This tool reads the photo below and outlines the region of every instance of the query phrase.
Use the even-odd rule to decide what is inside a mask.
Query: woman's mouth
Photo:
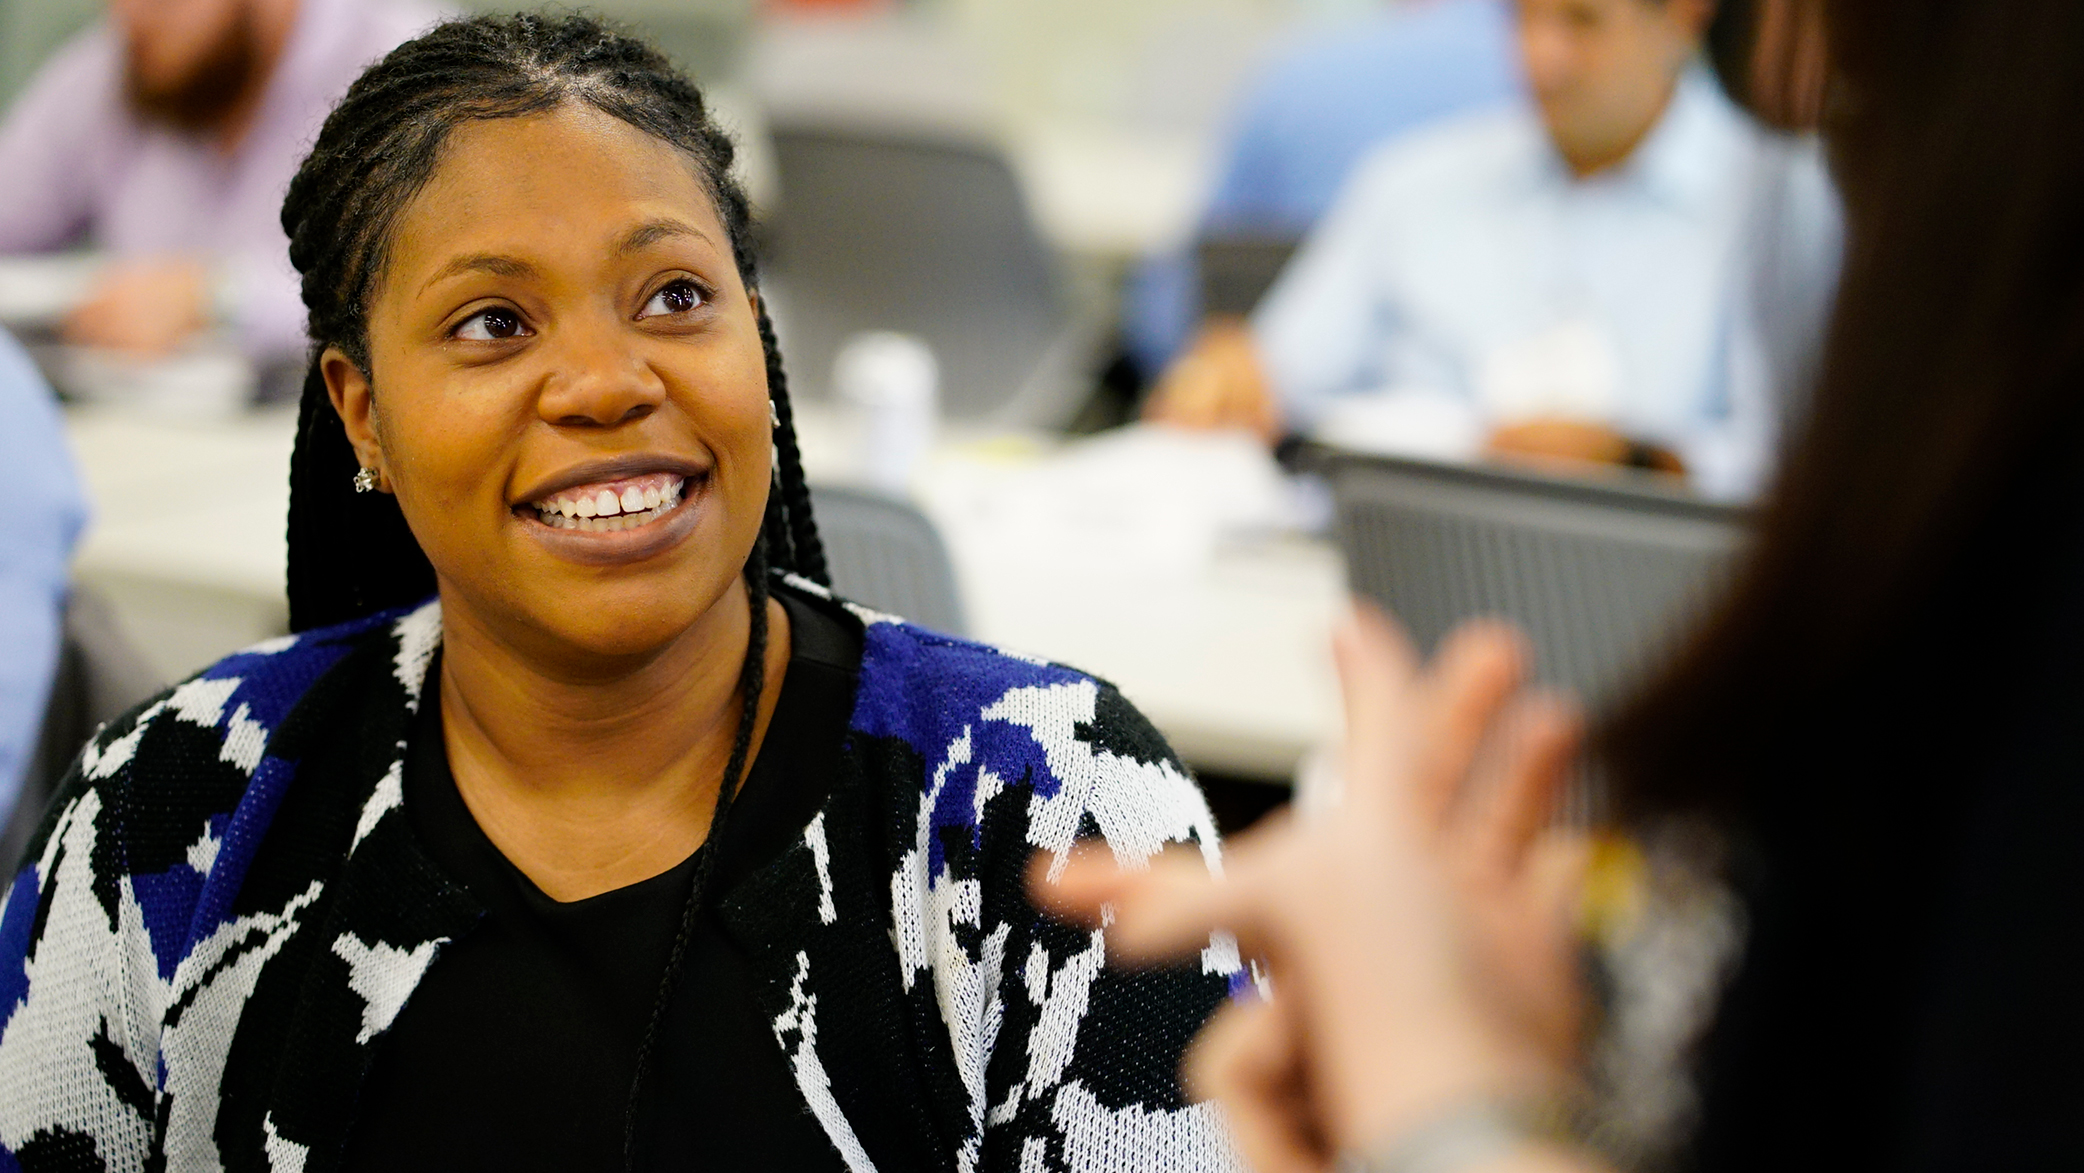
[[[675,473],[656,473],[632,478],[598,482],[564,489],[516,510],[552,528],[578,532],[603,533],[637,529],[660,520],[681,506],[687,478]]]

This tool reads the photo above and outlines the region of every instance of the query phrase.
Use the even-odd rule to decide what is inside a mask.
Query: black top
[[[778,855],[800,834],[828,795],[856,692],[861,652],[859,623],[836,606],[777,590],[793,627],[790,662],[766,737],[721,835],[667,873],[569,904],[552,900],[501,854],[477,825],[454,786],[441,733],[438,688],[430,687],[406,757],[403,809],[430,858],[486,907],[476,930],[444,947],[375,1053],[342,1167],[352,1170],[621,1170],[625,1111],[639,1049],[700,853],[719,849],[709,907]],[[839,1170],[844,1166],[796,1087],[788,1062],[754,999],[745,953],[711,913],[700,920],[663,1030],[640,1120],[640,1164],[647,1168]]]
[[[1930,621],[1902,620],[1904,635],[1816,719],[1817,733],[1785,756],[1782,777],[1753,783],[1735,879],[1746,908],[1747,946],[1702,1054],[1702,1120],[1691,1163],[1710,1173],[1796,1168],[1935,1170],[2083,1169],[2084,999],[2079,997],[2076,958],[2084,955],[2084,544],[2074,492],[2050,491],[2038,511],[2022,506],[2014,515],[2042,547],[2031,575],[1987,570],[1999,557],[1964,563],[1963,580],[1992,575],[2009,608],[1969,607],[1944,594]]]

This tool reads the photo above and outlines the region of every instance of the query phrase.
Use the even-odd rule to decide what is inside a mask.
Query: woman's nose
[[[551,338],[553,367],[542,388],[537,409],[543,419],[555,425],[608,427],[647,416],[666,399],[666,387],[621,323],[594,325],[572,324]]]

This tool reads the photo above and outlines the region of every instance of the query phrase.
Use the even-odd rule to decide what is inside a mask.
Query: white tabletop
[[[69,433],[92,504],[93,518],[75,557],[80,574],[109,573],[158,579],[279,604],[283,596],[289,457],[295,430],[295,410],[281,409],[214,421],[167,419],[110,410],[75,408],[68,412]]]
[[[1327,636],[1343,605],[1342,566],[1327,544],[1250,526],[1258,490],[1226,497],[1223,485],[1259,478],[1248,454],[1218,445],[1212,452],[1147,437],[1065,448],[1033,437],[946,439],[918,476],[917,494],[948,540],[976,638],[1077,666],[1114,681],[1196,768],[1278,779],[1337,731],[1336,693]],[[292,411],[278,410],[211,422],[170,420],[107,409],[75,409],[68,415],[71,438],[94,504],[94,519],[76,558],[82,580],[128,583],[131,607],[151,607],[155,596],[136,584],[159,584],[164,595],[202,593],[251,613],[254,623],[281,623]],[[803,421],[806,461],[815,480],[846,478],[845,431],[814,410]]]

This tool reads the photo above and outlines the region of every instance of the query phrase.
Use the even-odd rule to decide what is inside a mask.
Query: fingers
[[[1554,696],[1534,696],[1517,701],[1500,723],[1504,735],[1492,767],[1470,785],[1475,798],[1464,817],[1464,835],[1477,864],[1504,876],[1520,871],[1533,840],[1550,824],[1560,796],[1568,780],[1581,743],[1583,722],[1574,707]]]
[[[1527,658],[1522,638],[1509,625],[1482,621],[1462,625],[1444,641],[1432,665],[1421,674],[1417,653],[1395,623],[1366,603],[1356,603],[1353,617],[1334,634],[1334,656],[1340,672],[1347,722],[1346,787],[1362,810],[1381,810],[1385,802],[1406,801],[1422,829],[1440,831],[1502,709],[1522,684]]]
[[[1030,858],[1028,869],[1028,891],[1031,899],[1040,910],[1057,919],[1085,926],[1097,925],[1101,919],[1103,907],[1119,899],[1131,876],[1115,865],[1110,853],[1098,845],[1080,844],[1073,848],[1069,858],[1053,877],[1054,856],[1047,851],[1037,852]]]
[[[1429,733],[1421,742],[1425,751],[1416,765],[1413,792],[1422,826],[1438,833],[1466,786],[1473,764],[1506,704],[1523,682],[1527,657],[1519,634],[1507,624],[1475,620],[1458,627],[1444,640],[1424,681],[1420,716]]]
[[[1256,1001],[1228,1005],[1211,1020],[1194,1042],[1183,1063],[1183,1076],[1191,1097],[1213,1100],[1223,1109],[1233,1138],[1248,1165],[1261,1173],[1299,1173],[1324,1170],[1331,1158],[1310,1097],[1294,1025],[1277,1002]]]
[[[1249,938],[1257,924],[1251,915],[1255,893],[1252,886],[1221,882],[1209,873],[1196,849],[1174,849],[1159,854],[1142,870],[1121,869],[1105,849],[1095,846],[1078,848],[1053,880],[1049,855],[1040,852],[1029,866],[1029,890],[1036,905],[1052,915],[1088,926],[1100,924],[1112,912],[1107,935],[1110,954],[1130,963],[1159,962],[1206,948],[1210,933],[1223,928]]]
[[[1418,653],[1395,622],[1367,601],[1356,599],[1348,618],[1334,632],[1333,653],[1340,680],[1346,732],[1343,774],[1346,803],[1362,810],[1377,810],[1396,797],[1397,788],[1405,784],[1408,746],[1414,731],[1411,694],[1419,671]]]
[[[1539,835],[1527,851],[1525,873],[1531,902],[1549,922],[1567,929],[1574,921],[1581,901],[1592,854],[1590,839],[1581,832],[1549,831]]]
[[[1551,1069],[1567,1072],[1583,1061],[1582,1042],[1586,1025],[1587,984],[1575,928],[1582,903],[1590,846],[1586,835],[1551,829],[1540,834],[1529,847],[1510,889],[1496,893],[1488,984],[1501,999],[1500,1008]]]

